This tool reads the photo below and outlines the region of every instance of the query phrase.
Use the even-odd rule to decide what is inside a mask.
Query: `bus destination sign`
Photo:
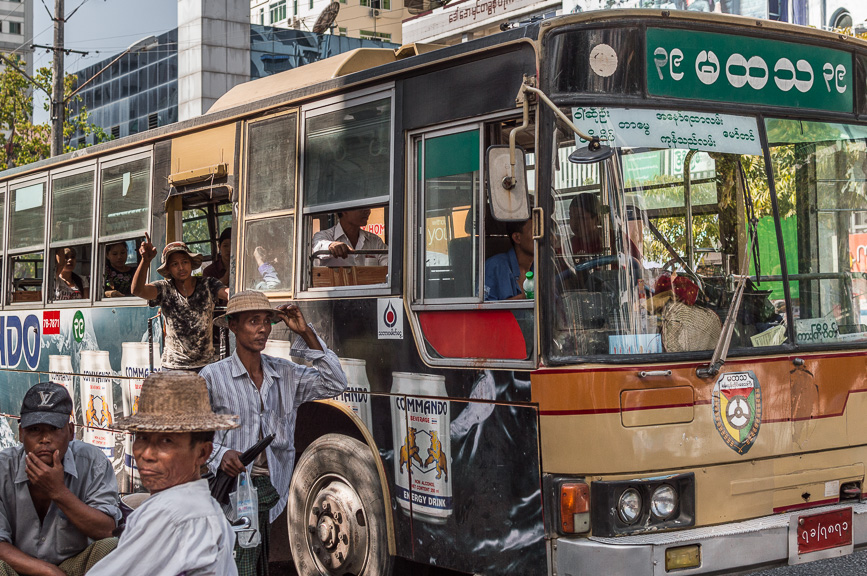
[[[648,28],[646,33],[648,94],[655,96],[683,97],[724,102],[781,106],[839,112],[853,112],[853,90],[852,55],[846,52],[814,46],[757,38],[674,29]]]

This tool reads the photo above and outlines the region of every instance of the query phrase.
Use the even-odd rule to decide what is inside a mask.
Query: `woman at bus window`
[[[106,260],[104,278],[104,283],[105,297],[109,298],[118,297],[130,296],[132,292],[131,289],[134,272],[134,269],[126,264],[128,256],[127,242],[123,241],[112,244],[106,246]]]
[[[387,250],[387,244],[377,235],[362,229],[367,224],[371,211],[370,207],[337,212],[338,223],[331,228],[317,232],[313,238],[313,249],[314,253],[328,250],[329,254],[317,256],[321,265],[331,267],[375,265],[385,266],[389,260],[387,254],[369,254],[353,255],[352,252],[359,250]]]
[[[492,256],[485,261],[485,301],[491,301],[527,299],[522,286],[527,272],[533,270],[534,252],[534,242],[532,232],[532,219],[521,222],[508,222],[506,229],[513,247],[506,252]]]
[[[60,301],[78,299],[82,299],[87,297],[86,289],[88,288],[86,280],[74,272],[76,265],[76,252],[74,248],[66,247],[55,250],[56,269],[54,301]]]
[[[134,295],[147,300],[150,306],[160,306],[165,323],[166,336],[162,359],[163,368],[198,371],[206,365],[216,360],[213,344],[213,313],[218,299],[228,300],[228,288],[218,280],[210,277],[194,277],[191,272],[201,266],[202,255],[191,252],[183,242],[174,242],[167,244],[162,253],[161,265],[156,271],[166,279],[147,284],[147,276],[150,264],[156,255],[156,250],[147,234],[139,250],[141,259],[133,280],[132,291]]]
[[[226,228],[220,235],[218,241],[218,258],[203,270],[202,276],[215,278],[228,287],[229,279],[229,273],[231,253],[231,240],[232,228]]]

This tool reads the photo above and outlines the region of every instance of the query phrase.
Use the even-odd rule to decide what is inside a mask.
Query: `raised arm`
[[[146,240],[140,246],[139,251],[141,258],[133,278],[132,287],[132,294],[143,299],[150,300],[157,298],[158,294],[158,289],[153,284],[147,283],[147,278],[150,265],[156,254],[156,250],[151,241],[149,235],[145,233]]]

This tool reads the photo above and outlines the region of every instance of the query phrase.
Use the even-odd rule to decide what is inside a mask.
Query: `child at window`
[[[54,301],[59,301],[85,298],[87,295],[86,291],[87,285],[86,281],[80,276],[74,272],[76,264],[76,252],[74,248],[69,247],[65,248],[58,248],[55,252],[56,266],[55,289],[55,294]]]
[[[126,264],[128,253],[126,242],[119,242],[106,246],[106,261],[104,279],[105,298],[117,297],[130,296],[134,269]]]

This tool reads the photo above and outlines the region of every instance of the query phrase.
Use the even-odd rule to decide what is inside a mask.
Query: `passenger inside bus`
[[[83,278],[74,271],[77,263],[77,254],[75,248],[69,247],[57,248],[55,251],[55,282],[54,301],[59,301],[88,298],[88,284],[86,276]]]
[[[312,250],[310,255],[312,287],[318,288],[383,284],[387,281],[388,263],[388,246],[384,240],[387,217],[387,205],[376,207],[355,207],[335,213],[324,213],[312,216]]]
[[[254,289],[263,291],[268,290],[274,290],[280,286],[280,279],[277,273],[275,266],[278,262],[276,258],[270,256],[269,251],[263,246],[256,246],[253,251],[253,256],[258,274],[258,280],[254,285]]]
[[[104,277],[104,297],[109,298],[124,297],[131,296],[131,286],[135,269],[127,263],[129,256],[129,249],[126,240],[105,245],[105,251],[106,255]]]
[[[512,246],[508,251],[492,256],[485,261],[485,279],[484,292],[486,301],[511,300],[527,299],[523,286],[526,273],[533,270],[534,252],[534,243],[532,231],[532,218],[522,222],[508,222],[506,228]]]
[[[387,244],[378,236],[362,228],[367,225],[371,212],[371,208],[361,208],[341,211],[337,213],[338,223],[331,228],[317,232],[313,238],[313,251],[318,259],[318,265],[330,267],[375,265],[386,266],[388,259],[387,253],[352,254],[357,251],[380,250],[387,250]],[[322,254],[325,250],[330,254]]]
[[[218,239],[218,255],[211,264],[204,269],[202,274],[209,277],[216,278],[225,285],[229,285],[229,275],[231,252],[232,238],[232,228],[229,227],[223,230]]]

